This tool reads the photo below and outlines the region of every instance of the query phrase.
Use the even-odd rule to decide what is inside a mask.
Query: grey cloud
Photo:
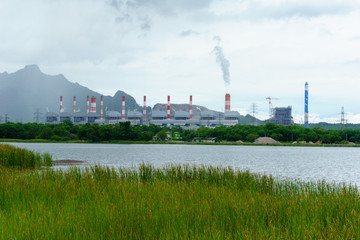
[[[141,7],[151,7],[161,11],[165,10],[167,11],[171,9],[175,11],[183,11],[196,10],[206,8],[208,8],[213,0],[184,0],[180,1],[166,0],[134,0],[128,2],[128,5],[134,7],[138,8]]]
[[[348,40],[355,41],[359,41],[360,39],[360,35],[352,37]]]
[[[184,0],[180,1],[164,0],[107,0],[107,4],[120,12],[129,11],[129,10],[134,11],[134,13],[139,15],[140,12],[145,12],[146,14],[155,13],[163,16],[172,17],[176,17],[179,13],[188,12],[192,12],[208,8],[213,0]]]
[[[218,16],[214,15],[209,11],[209,7],[214,0],[184,0],[180,1],[164,0],[107,0],[108,4],[119,11],[127,11],[131,9],[135,12],[145,11],[148,16],[150,12],[170,17],[186,12],[186,13],[193,14],[193,18],[202,21],[212,21],[221,19],[232,18],[254,20],[266,18],[275,19],[298,17],[310,18],[325,15],[330,15],[347,13],[355,9],[359,9],[359,4],[351,4],[351,2],[330,0],[328,2],[320,1],[306,1],[288,2],[280,4],[275,3],[267,5],[263,5],[256,1],[252,0],[248,1],[249,5],[247,9],[240,13],[230,16],[226,12],[226,16]]]
[[[257,4],[252,4],[248,12],[254,12],[266,18],[273,18],[277,19],[293,17],[302,17],[309,18],[316,17],[324,15],[330,15],[346,13],[354,9],[351,6],[345,3],[334,2],[334,3],[329,2],[328,4],[318,3],[316,1],[310,2],[300,2],[296,3],[291,3],[283,4],[266,8],[255,5]]]
[[[118,10],[120,9],[119,3],[121,3],[119,1],[115,0],[108,0],[107,3],[111,6]]]
[[[327,3],[314,1],[310,2],[308,1],[290,2],[279,4],[270,4],[265,6],[253,1],[249,1],[248,7],[243,11],[236,13],[215,14],[205,9],[202,9],[192,14],[191,19],[197,22],[208,22],[231,21],[238,21],[242,20],[249,21],[257,21],[265,19],[273,19],[277,20],[284,19],[288,19],[293,17],[308,18],[312,18],[327,15],[339,15],[348,13],[360,9],[360,4],[351,4],[346,2],[334,1],[329,0]]]
[[[122,24],[129,24],[129,23],[137,25],[143,33],[139,35],[143,37],[151,30],[151,20],[150,16],[153,10],[148,8],[142,8],[142,6],[137,4],[136,1],[120,0],[106,0],[108,5],[116,10],[118,15],[115,19],[116,22]]]
[[[244,11],[237,13],[225,13],[222,15],[217,15],[210,11],[209,7],[214,0],[184,0],[180,1],[164,0],[106,0],[108,4],[119,12],[119,15],[115,21],[122,23],[138,19],[140,22],[140,30],[148,32],[151,28],[151,20],[150,16],[159,15],[163,17],[176,17],[182,14],[188,14],[193,21],[198,22],[230,21],[239,20],[257,21],[264,19],[285,19],[294,17],[311,18],[326,15],[331,15],[347,13],[354,10],[358,6],[348,2],[331,0],[327,2],[305,1],[288,2],[280,4],[272,3],[274,4],[263,5],[256,1],[248,1],[249,5]]]
[[[201,33],[191,30],[186,30],[188,31],[184,31],[180,33],[179,32],[179,37],[186,37],[194,35],[198,35]]]
[[[140,28],[144,31],[150,31],[151,27],[151,19],[147,16],[143,17],[140,17],[141,24]]]
[[[332,36],[333,35],[332,31],[331,31],[328,29],[324,28],[320,28],[319,31],[319,35],[322,36]]]
[[[132,20],[132,18],[130,14],[125,13],[123,14],[118,17],[116,17],[115,21],[119,23],[126,22],[131,22]]]
[[[360,65],[360,58],[356,58],[349,60],[343,63],[343,65]]]

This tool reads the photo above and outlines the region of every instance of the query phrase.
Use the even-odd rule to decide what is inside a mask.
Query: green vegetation
[[[310,128],[306,128],[299,126],[282,126],[269,123],[261,126],[239,125],[230,127],[222,126],[211,128],[201,127],[195,130],[186,130],[177,126],[170,129],[166,127],[161,127],[153,125],[147,126],[131,126],[129,122],[123,123],[116,125],[92,125],[88,124],[82,125],[74,125],[69,120],[61,124],[11,123],[0,124],[0,139],[17,139],[37,141],[74,142],[112,142],[127,141],[148,142],[153,140],[162,141],[166,140],[168,134],[174,136],[177,132],[183,141],[190,142],[196,137],[211,138],[216,138],[216,142],[227,141],[234,142],[240,140],[244,142],[252,142],[259,137],[271,137],[278,141],[285,143],[291,143],[295,141],[319,142],[326,144],[342,144],[350,142],[360,143],[360,130],[352,130],[348,129],[340,130],[326,130],[318,127]]]
[[[359,239],[360,209],[359,191],[356,187],[328,184],[324,182],[308,183],[275,180],[270,176],[262,176],[245,172],[236,171],[230,168],[210,167],[171,166],[161,169],[142,164],[137,170],[123,169],[117,170],[96,166],[82,170],[74,167],[67,171],[47,169],[42,171],[22,171],[0,167],[0,239],[186,239]]]
[[[317,123],[309,124],[309,127],[312,128],[319,127],[328,130],[340,130],[345,129],[356,130],[360,130],[360,124],[347,123],[343,125],[344,124],[338,123],[332,123],[321,122]]]
[[[285,143],[291,143],[295,141],[317,142],[318,141],[325,144],[338,144],[347,143],[350,141],[356,143],[360,143],[360,130],[325,130],[321,128],[306,128],[299,126],[284,126],[268,123],[265,125],[260,126],[238,125],[230,127],[222,126],[216,127],[212,129],[204,127],[201,127],[196,130],[182,130],[181,133],[185,141],[190,141],[195,137],[200,137],[209,138],[214,137],[218,141],[236,141],[240,140],[246,142],[252,142],[259,137],[270,137],[278,141]]]
[[[0,166],[7,167],[11,167],[21,169],[30,169],[39,168],[43,166],[52,166],[52,159],[51,155],[47,153],[43,154],[37,153],[26,149],[20,148],[5,144],[0,144]]]

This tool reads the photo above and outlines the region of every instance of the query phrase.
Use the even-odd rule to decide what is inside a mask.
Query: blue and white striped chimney
[[[308,82],[306,82],[305,85],[305,105],[304,120],[304,127],[309,127],[308,116]]]

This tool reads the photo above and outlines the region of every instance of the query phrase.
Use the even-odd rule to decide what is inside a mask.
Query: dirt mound
[[[86,161],[79,160],[75,160],[65,159],[63,160],[54,160],[53,162],[56,164],[72,164],[83,163]]]
[[[261,137],[257,138],[254,142],[254,143],[261,144],[277,144],[281,143],[277,141],[272,138],[268,137]]]

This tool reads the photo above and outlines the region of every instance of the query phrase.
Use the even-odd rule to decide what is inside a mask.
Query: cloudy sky
[[[0,72],[13,72],[29,64],[38,64],[42,71],[48,74],[64,74],[70,81],[79,83],[105,95],[113,95],[118,89],[133,95],[141,105],[143,95],[147,96],[149,106],[166,100],[167,95],[171,95],[173,103],[186,103],[191,93],[195,104],[203,105],[216,110],[224,110],[224,94],[229,91],[232,97],[232,108],[244,114],[252,111],[251,104],[255,103],[258,118],[266,118],[268,111],[267,97],[280,98],[272,103],[279,107],[291,105],[296,122],[301,122],[304,109],[304,83],[309,82],[309,100],[310,122],[324,121],[339,122],[341,107],[345,107],[346,117],[351,122],[360,122],[360,0],[178,0],[29,0],[0,0]]]

